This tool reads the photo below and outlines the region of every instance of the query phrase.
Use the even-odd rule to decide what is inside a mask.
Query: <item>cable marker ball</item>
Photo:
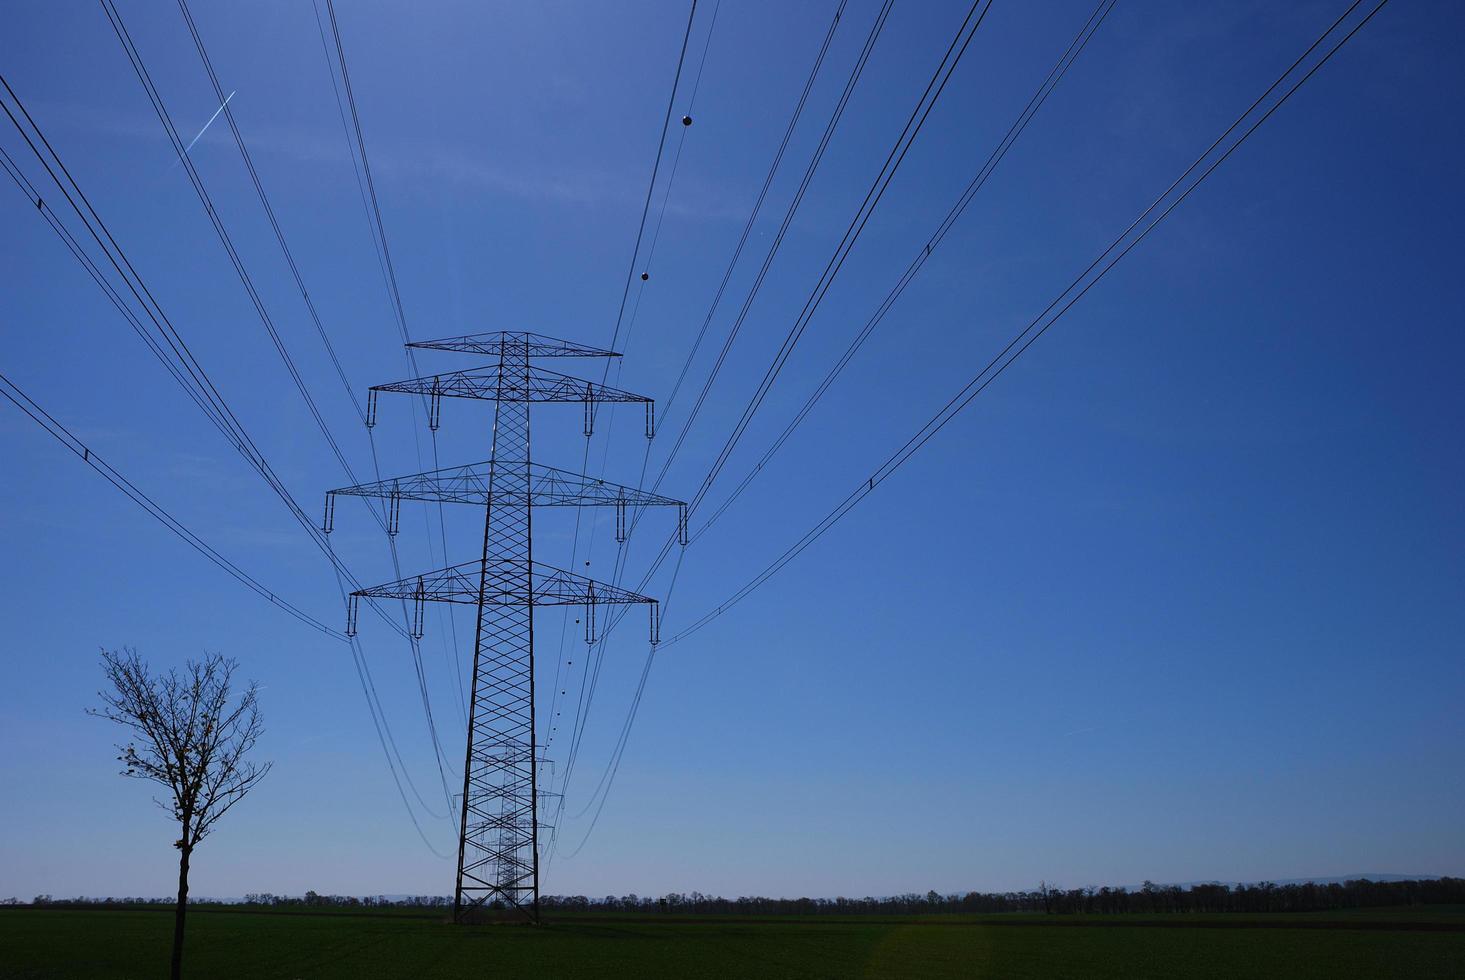
[[[643,282],[649,280],[649,273],[643,272],[640,277]]]
[[[682,119],[682,124],[685,126],[690,126],[693,121],[691,115],[685,115]]]

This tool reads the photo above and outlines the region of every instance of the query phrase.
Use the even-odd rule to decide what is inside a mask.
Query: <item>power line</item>
[[[756,297],[849,102],[874,47],[884,28],[894,0],[886,0],[878,13],[821,136],[796,192],[787,209],[768,251],[706,380],[653,485],[653,492],[660,487],[702,408]],[[577,711],[575,732],[564,779],[566,788],[573,771],[586,720],[598,680],[600,662],[598,658],[587,695],[582,681],[581,707]],[[644,586],[668,555],[674,538],[670,538],[640,582]],[[618,555],[614,581],[619,583],[629,551],[630,536]],[[608,625],[597,648],[601,653],[619,618],[615,617]],[[970,20],[970,12],[963,24],[963,29]],[[632,535],[638,521],[632,523]]]
[[[681,159],[691,122],[696,100],[722,1],[717,0],[704,41],[702,54],[697,69],[683,125],[679,133],[676,150],[664,189],[658,215],[647,251],[646,261],[640,265],[642,269],[635,302],[632,307],[630,318],[626,325],[624,340],[619,343],[619,350],[624,353],[629,347],[630,335],[634,329],[654,261],[654,257]],[[623,361],[615,363],[618,384],[623,365]],[[610,438],[608,434],[604,455],[608,459]],[[655,167],[650,186],[654,188],[656,180]],[[611,408],[611,418],[614,419],[614,404]],[[638,235],[637,248],[639,252],[640,239]],[[636,256],[633,252],[633,270]],[[602,473],[606,463],[602,460]],[[642,220],[644,226],[645,216],[644,212]],[[663,128],[663,141],[666,136]]]
[[[359,585],[354,576],[330,549],[328,542],[291,496],[156,299],[7,79],[0,75],[0,83],[11,102],[0,100],[1,108],[99,248],[158,335],[156,339],[120,293],[6,153],[0,149],[8,173],[54,231],[157,358],[236,451],[259,473],[333,567],[338,577]],[[408,636],[407,631],[393,623],[374,600],[369,605],[393,630]]]
[[[394,322],[402,342],[405,361],[412,377],[421,375],[410,339],[405,313],[390,252],[353,89],[350,82],[349,69],[333,6],[328,6],[336,59],[332,58],[317,0],[312,0],[312,6],[332,87],[368,229]],[[452,611],[439,611],[439,622],[445,617],[450,625],[454,657],[448,659],[460,694],[459,713],[466,721],[466,696],[462,682],[461,648]],[[437,507],[438,535],[443,561],[447,563],[447,541],[443,506]],[[419,468],[423,465],[422,447],[416,422],[417,404],[413,402],[413,442]],[[440,468],[436,431],[430,430],[433,468]],[[381,478],[373,431],[367,427],[376,476]],[[425,510],[423,515],[430,555],[433,547],[430,518]],[[390,541],[394,567],[400,578],[400,566],[394,541]],[[343,86],[349,103],[351,122],[346,119],[347,106],[342,97]],[[343,85],[336,85],[337,62]],[[403,603],[404,619],[408,616]]]
[[[159,91],[113,0],[102,0],[102,6],[182,165],[260,319],[298,390],[345,473],[353,484],[361,483],[327,424],[265,306],[258,291],[178,133]],[[274,214],[233,119],[231,110],[225,104],[223,112],[244,158],[258,194],[270,220],[278,241],[295,273],[297,284],[312,314],[314,310]],[[450,795],[442,768],[442,753],[429,698],[419,650],[408,626],[409,643],[445,800],[451,809]],[[223,93],[185,5],[180,1],[180,6],[218,96]],[[384,518],[373,510],[373,515],[385,533],[388,529]],[[317,318],[321,336],[334,357],[329,341]],[[390,543],[395,563],[395,543]],[[407,613],[405,602],[402,609],[405,622]]]
[[[609,350],[615,352],[620,341],[622,323],[627,299],[641,249],[646,223],[658,178],[659,170],[665,148],[666,138],[679,88],[696,13],[696,0],[692,0],[670,92],[658,141],[658,147],[649,181],[628,270],[625,280]],[[688,120],[700,85],[720,5],[718,0],[707,34],[701,59],[698,66],[688,110]],[[659,235],[661,223],[679,162],[688,127],[684,126],[680,138],[671,177],[668,181],[653,243]],[[572,563],[579,558],[579,546],[583,523],[583,507],[577,507],[571,547]],[[567,613],[562,620],[556,662],[556,683],[554,691],[559,692],[558,680],[560,668],[564,661],[564,646],[569,617]],[[552,695],[549,721],[551,728],[546,737],[546,750],[551,743],[554,732],[553,720],[557,713],[558,693]],[[608,460],[613,428],[607,425],[607,434],[600,471],[603,478]],[[590,451],[590,433],[587,429],[581,469],[582,473],[588,471]],[[581,677],[581,695],[583,699],[586,670],[591,659],[595,659],[597,646],[587,652],[587,662]],[[571,770],[578,745],[578,736],[572,742],[566,773]],[[649,441],[643,461],[642,478],[637,485],[638,492],[644,484],[645,460],[649,459]],[[606,363],[601,378],[602,386],[609,380],[610,364]],[[632,314],[632,327],[639,307],[642,290],[638,290],[637,304]],[[597,406],[590,405],[592,427]],[[649,275],[649,256],[648,267],[641,279],[643,285]],[[578,707],[573,728],[577,728],[580,715]],[[615,408],[614,403],[611,407],[610,419],[613,424]],[[558,805],[562,813],[563,801],[562,795]],[[557,829],[551,831],[554,840]]]
[[[991,1],[974,0],[961,27],[957,32],[896,142],[892,148],[840,242],[754,393],[692,500],[691,507],[698,506],[719,474],[776,380],[884,195],[905,157],[910,150],[991,7]]]
[[[929,423],[873,476],[840,504],[822,521],[751,581],[727,600],[683,630],[664,642],[664,646],[681,641],[714,619],[759,586],[816,540],[866,495],[903,463],[978,394],[1019,356],[1044,332],[1091,288],[1099,279],[1182,201],[1254,131],[1345,43],[1388,1],[1383,0],[1304,75],[1218,158],[1177,198],[1172,202],[1135,238],[1126,245],[1097,276],[1092,279],[1061,308],[1006,361],[1002,363],[983,381],[975,387],[969,385],[933,419],[934,425]],[[1268,97],[1328,36],[1332,35],[1362,1],[1357,0],[1297,61],[1230,127],[1196,162],[1151,205],[1110,248],[1105,250],[1075,283],[1079,283],[1096,266],[1136,227],[1191,173]],[[1072,285],[1039,316],[1039,321],[1056,306],[1059,301],[1073,289]],[[1022,338],[1021,333],[1004,352],[1011,349]],[[997,358],[983,373],[994,366],[1002,355]],[[663,548],[661,559],[665,556],[667,549]],[[607,631],[616,625],[612,623],[607,626]]]
[[[182,384],[185,391],[212,420],[213,416],[210,411],[211,405],[203,401],[195,390],[189,386],[176,368],[157,347],[157,343],[146,331],[135,314],[123,301],[121,297],[80,245],[39,196],[34,187],[14,163],[4,149],[0,147],[0,163],[20,188],[35,205],[37,210],[58,235],[103,291],[108,298],[149,347],[162,361],[164,365]],[[363,691],[369,683],[371,690],[367,691],[368,707],[378,731],[379,740],[385,729],[385,737],[382,742],[384,752],[388,752],[388,766],[401,794],[401,782],[391,762],[390,751],[397,752],[398,763],[402,768],[402,776],[406,778],[413,792],[421,802],[421,797],[403,763],[384,712],[378,721],[379,703],[373,707],[374,683],[370,682],[369,668],[364,661],[364,655],[353,642],[353,658],[363,658],[357,665],[358,676],[365,670],[366,674],[363,684]],[[341,577],[341,568],[332,565],[344,605],[344,589],[340,589]],[[96,456],[86,447],[81,445],[84,461],[96,461]],[[80,442],[62,440],[74,453]],[[413,823],[418,824],[404,794],[403,799]],[[322,627],[329,633],[346,639],[328,628]],[[115,471],[111,471],[111,476],[121,477]],[[274,600],[272,592],[267,598]],[[432,845],[424,839],[430,849]],[[388,741],[392,745],[388,751]],[[16,388],[17,395],[22,393]],[[110,476],[104,471],[103,476]],[[160,516],[149,509],[155,516]],[[417,830],[421,835],[420,825]]]
[[[400,291],[386,236],[379,203],[365,146],[364,134],[362,129],[332,0],[326,0],[326,4],[352,121],[375,222],[380,235],[380,244],[390,285],[390,293],[397,316],[397,320],[404,344],[410,343]],[[407,355],[415,370],[415,357],[409,347]]]
[[[5,150],[0,146],[0,162],[22,193],[62,241],[132,328],[210,421],[225,432],[225,423],[217,416],[215,407],[201,397],[177,365],[170,359],[157,340],[152,336],[77,240],[44,201],[39,192]]]
[[[613,352],[617,351],[630,285],[633,279],[665,147],[667,134],[681,80],[685,59],[696,14],[697,0],[692,0],[671,88],[658,141],[658,148],[655,156],[631,257],[611,341],[607,349]],[[683,126],[670,177],[668,181],[652,246],[652,252],[664,215],[685,140],[687,127]],[[717,0],[693,89],[692,102],[699,87],[721,1]],[[577,558],[583,510],[577,506],[576,519],[572,541],[572,561]],[[607,435],[600,471],[602,479],[605,472],[613,430],[607,425]],[[582,472],[588,468],[590,448],[590,431],[587,430],[582,462]],[[643,289],[639,290],[630,326],[633,327],[640,300],[649,271],[644,271],[642,277]],[[609,359],[603,369],[601,385],[608,383],[611,366]],[[595,421],[596,406],[591,405],[591,427]],[[563,651],[564,629],[562,624],[560,657]],[[612,404],[610,418],[613,423],[616,405]],[[619,379],[620,364],[616,364]]]
[[[802,114],[812,87],[830,47],[848,0],[840,0],[817,55],[760,189],[707,313],[670,393],[661,410],[663,421],[668,415],[700,347],[756,221],[797,124]]]
[[[1117,0],[1100,0],[1056,64],[1052,68],[999,145],[988,158],[927,244],[848,349],[772,447],[703,526],[699,537],[737,498],[817,401],[899,296],[980,188],[1085,47]],[[594,805],[596,796],[601,795],[597,818],[619,767],[619,759],[639,705],[644,680],[629,711],[622,738],[584,812]],[[667,591],[667,604],[670,599],[681,564],[681,554]],[[585,837],[572,855],[583,847],[595,825],[594,819]],[[649,671],[651,662],[649,656],[644,670]],[[608,625],[607,633],[616,626],[614,621]]]
[[[160,332],[161,344],[149,334],[145,337],[148,345],[222,433],[253,462],[249,449],[233,427],[235,420],[179,335],[164,318],[160,321],[142,297],[153,299],[140,279],[135,283],[123,270],[123,265],[136,276],[123,253],[114,255],[51,166],[48,160],[7,103],[0,101],[0,107],[45,169],[67,202],[82,220],[116,272],[123,277],[125,286]],[[97,265],[76,250],[81,247],[59,221],[55,213],[30,181],[19,176],[19,166],[6,154],[17,184],[43,218],[63,239],[94,276],[103,275]],[[4,77],[0,75],[0,83],[29,123],[35,124]],[[122,303],[120,293],[104,284],[104,289],[115,302]],[[129,311],[128,320],[139,329],[144,329],[139,319]],[[77,192],[90,213],[96,214],[78,186]],[[40,129],[35,129],[36,136],[49,151],[49,145]],[[115,241],[99,221],[101,232],[115,248]],[[57,157],[57,164],[70,181],[70,175]],[[178,359],[175,366],[164,346]]]
[[[351,156],[355,170],[357,152],[362,163],[356,174],[372,231],[372,241],[377,252],[395,322],[404,346],[404,357],[413,376],[420,374],[410,342],[404,307],[375,186],[343,45],[333,4],[326,0],[334,43],[352,123],[347,131],[348,147],[354,132],[355,148]],[[443,774],[444,758],[433,715],[419,645],[409,625],[407,632],[423,710],[428,722],[445,800],[451,811],[451,795]],[[439,537],[446,562],[446,537],[444,517],[440,505],[438,509]],[[460,692],[459,713],[463,714],[461,663],[454,663],[454,675]],[[400,578],[401,571],[395,541],[388,535],[394,570]],[[369,429],[374,469],[379,481],[380,472],[374,437]],[[422,467],[422,450],[415,424],[412,431],[419,467]],[[424,510],[424,524],[427,529],[429,552],[433,546],[430,518]],[[404,622],[410,618],[405,600],[401,605]],[[448,617],[454,635],[456,651],[456,622],[449,613]],[[325,45],[324,32],[316,6],[317,22]],[[435,432],[432,441],[435,467],[437,456]],[[332,84],[335,88],[335,71],[331,69]],[[339,107],[341,89],[335,89]],[[345,127],[344,109],[341,119]]]
[[[795,111],[785,131],[782,141],[767,175],[715,297],[696,338],[685,360],[677,381],[663,409],[663,419],[669,410],[704,337],[760,210],[808,96],[846,5],[846,0],[841,0],[835,12],[816,59],[815,64],[803,89]],[[700,86],[713,31],[715,27],[720,4],[720,0],[714,11],[690,98],[682,132],[672,170],[672,177],[668,182],[646,266],[648,272],[651,264],[671,190],[671,184],[674,180],[686,135],[686,129],[691,120],[697,92]],[[588,703],[592,701],[604,652],[604,643],[592,648],[582,669],[580,689],[577,698],[577,709],[572,723],[573,743],[572,752],[577,755],[579,742],[583,734],[582,711],[588,710]],[[642,516],[638,514],[634,517],[631,529],[617,554],[612,580],[619,583],[624,573],[625,563],[629,557],[629,539]],[[648,441],[644,450],[642,466],[636,484],[638,490],[644,487],[650,458],[651,442]],[[561,629],[561,652],[557,666],[555,686],[552,691],[559,692],[559,666],[563,661],[562,649],[567,621],[567,616]],[[602,475],[609,455],[609,442],[613,435],[613,429],[608,433],[602,461]],[[632,315],[632,327],[639,310],[642,292],[638,290],[637,300]],[[551,722],[556,715],[557,692],[551,702]],[[593,679],[587,677],[591,659],[594,659],[596,669]],[[579,525],[577,520],[575,546],[572,552],[577,552]],[[566,768],[566,782],[574,766],[569,764]],[[590,680],[589,699],[586,698],[586,679]],[[643,272],[642,276],[643,288],[648,273]],[[613,420],[615,405],[611,406],[611,415]],[[612,622],[618,622],[620,617],[615,617]],[[607,639],[611,630],[607,630]],[[792,207],[797,208],[797,202]]]
[[[981,7],[981,0],[974,0],[881,168],[810,298],[814,307],[827,288],[894,175],[991,6]],[[697,416],[746,316],[827,146],[891,8],[887,2],[875,22],[799,188],[711,372],[652,488],[659,487]],[[584,729],[583,723],[578,726],[565,779],[567,786]],[[689,506],[695,508],[718,473],[716,463]],[[629,548],[629,540],[618,556],[615,582],[619,580]],[[643,585],[667,554],[669,544],[643,579]],[[805,325],[813,310],[807,302],[801,321]],[[781,354],[785,360],[793,344],[787,338]],[[587,703],[593,699],[594,685],[599,673],[598,662]],[[756,409],[756,403],[744,415],[743,425]],[[773,380],[765,375],[764,394]],[[772,376],[783,364],[776,358]],[[606,638],[615,624],[613,620],[606,632]],[[734,429],[733,442],[742,430]],[[794,329],[803,332],[799,320]],[[798,339],[791,329],[794,343]]]
[[[400,798],[419,837],[431,853],[445,861],[448,856],[437,850],[423,830],[402,786],[402,777],[406,780],[418,802],[429,816],[438,817],[427,805],[411,779],[393,736],[362,649],[356,637],[349,637],[353,661],[371,717],[389,769]],[[345,603],[345,585],[338,570],[333,568],[336,573],[336,583]],[[396,765],[393,764],[393,752],[396,756]],[[398,766],[402,770],[399,777]]]
[[[0,393],[39,426],[170,531],[209,560],[259,596],[304,623],[334,639],[344,642],[348,639],[340,632],[327,626],[261,583],[211,546],[92,450],[6,375],[0,372]]]
[[[877,41],[882,33],[894,0],[885,0],[868,33],[809,163],[806,167],[798,188],[787,209],[772,243],[740,312],[699,395],[691,415],[683,426],[662,470],[653,484],[653,492],[664,481],[671,460],[677,454],[709,391],[735,339],[755,295],[767,273],[840,121]],[[584,729],[584,717],[593,701],[598,668],[590,682],[587,697],[585,682],[582,678],[580,701],[570,755],[565,769],[564,784],[571,777]],[[629,537],[618,559],[615,581],[619,582],[624,566],[622,559],[628,553]],[[600,650],[611,632],[608,628],[601,638]],[[659,557],[664,558],[671,546],[669,542]],[[649,580],[649,573],[641,584]]]
[[[16,107],[0,99],[0,106],[84,226],[162,339],[155,339],[116,289],[9,157],[0,149],[8,173],[43,217],[160,361],[231,445],[254,468],[286,506],[292,516],[331,563],[337,576],[360,586],[348,568],[335,556],[324,536],[305,515],[225,401],[102,220],[8,82],[1,74],[0,84]],[[407,635],[373,600],[370,606],[392,630]]]
[[[342,387],[361,421],[365,423],[365,414],[352,386],[349,381],[320,315],[310,295],[268,196],[257,172],[246,142],[226,101],[223,89],[186,0],[179,0],[179,7],[216,96],[221,100],[223,114],[239,150],[252,184],[263,208],[317,333],[331,361]]]
[[[599,797],[595,814],[580,843],[567,857],[574,858],[588,841],[597,824],[620,766],[644,693],[654,661],[657,646],[653,645],[648,650],[640,678],[616,746],[612,753],[611,760],[590,797],[590,801],[575,818],[583,817]],[[661,612],[663,616],[678,577],[685,552],[680,551],[673,571]]]
[[[658,488],[665,477],[673,460],[681,448],[690,429],[702,407],[733,342],[748,313],[767,272],[807,188],[840,119],[877,38],[883,29],[891,5],[888,1],[882,8],[844,90],[813,158],[805,173],[804,178],[789,208],[760,270],[702,390],[672,449],[663,464],[661,471],[653,485],[653,491]],[[980,25],[990,4],[974,19],[982,0],[975,0],[953,39],[916,106],[911,116],[876,179],[879,190],[877,194],[873,185],[851,223],[852,230],[857,222],[862,230],[861,214],[867,220],[883,193],[910,144],[919,130],[955,68],[976,30]],[[716,475],[720,463],[715,463],[714,467],[693,499],[689,509],[697,506]],[[584,728],[582,723],[577,732],[565,778],[566,788],[568,783]],[[843,261],[840,251],[847,243],[852,247],[851,231],[847,230],[836,252],[839,264]],[[819,283],[827,290],[827,281],[833,281],[827,266]],[[669,548],[663,548],[662,554],[658,557],[657,566],[665,556]],[[781,352],[786,360],[786,351],[792,348],[786,340],[785,347]],[[593,700],[594,686],[592,682],[586,709],[589,701]],[[615,581],[619,581],[621,566],[619,560]],[[741,429],[735,429],[733,441],[741,434]],[[610,632],[609,627],[602,639],[602,647]],[[838,266],[832,257],[831,264],[837,273]],[[931,96],[933,85],[936,91],[927,104],[927,97]],[[953,50],[957,51],[955,59],[946,64],[952,57]],[[775,360],[776,367],[781,368],[783,362]],[[926,113],[920,115],[917,122],[917,116],[921,111],[923,105]],[[628,547],[623,547],[621,557],[628,551]],[[750,417],[750,412],[745,412],[744,421]],[[771,378],[765,378],[766,384],[771,384]],[[962,33],[966,33],[966,40],[962,41]],[[811,312],[806,303],[806,314]],[[598,663],[595,676],[598,680]],[[858,231],[854,231],[854,237],[858,237]],[[896,165],[890,166],[893,158]],[[943,66],[946,73],[942,77]],[[760,390],[766,393],[766,387]],[[816,285],[816,292],[821,288]],[[761,401],[761,394],[756,397]],[[774,377],[778,371],[773,370]],[[913,132],[912,123],[916,126]],[[883,176],[884,184],[880,183]]]
[[[347,138],[348,148],[371,234],[396,326],[403,344],[404,357],[411,375],[417,377],[420,373],[410,340],[405,311],[385,229],[338,22],[331,0],[327,0],[327,8],[336,55],[340,70],[342,87],[337,88],[317,4],[312,0],[336,100]],[[420,697],[432,737],[435,758],[448,811],[452,809],[451,795],[443,775],[444,758],[432,713],[420,652],[420,645],[410,626],[407,635],[418,680]],[[443,559],[447,561],[445,521],[442,507],[439,503],[438,520]],[[395,540],[388,536],[394,571],[401,578],[401,568]],[[411,428],[419,469],[423,460],[420,438],[415,424]],[[464,710],[461,700],[463,695],[461,662],[455,662],[454,674],[460,693],[460,716]],[[380,481],[380,472],[373,433],[368,429],[375,473]],[[423,514],[430,554],[432,549],[431,522],[425,510]],[[347,128],[341,97],[343,87],[350,112],[351,126]],[[448,617],[453,633],[455,654],[458,650],[455,620],[449,612]],[[434,468],[438,467],[436,434],[434,430],[432,437]],[[408,604],[404,600],[401,605],[404,622],[408,620]],[[415,423],[417,407],[414,401],[412,408]]]
[[[880,465],[873,474],[792,545],[740,589],[664,643],[669,646],[690,636],[754,591],[821,536],[902,465],[975,399],[1198,187],[1222,163],[1380,11],[1389,0],[1381,0],[1237,137],[1168,204],[1171,194],[1194,174],[1228,138],[1331,36],[1335,34],[1363,1],[1356,0],[1211,145],[1211,146],[1115,239],[1094,261],[903,445]],[[1132,233],[1154,213],[1154,217],[1136,234]]]
[[[352,582],[355,577],[328,551],[322,534],[300,508],[249,435],[137,271],[5,77],[0,74],[0,84],[10,101],[0,99],[0,107],[79,219],[159,336],[148,336],[148,346],[233,447],[258,472],[321,551]],[[57,216],[28,180],[18,184],[39,213],[73,249],[80,247],[72,235],[61,230]],[[94,277],[104,275],[98,266],[88,258],[82,263]],[[123,302],[122,293],[113,287],[103,289],[114,302]],[[133,312],[127,318],[135,328],[145,329],[140,318]]]
[[[669,177],[666,184],[656,225],[643,269],[642,281],[621,348],[622,353],[628,344],[639,310],[645,287],[645,281],[653,264],[655,250],[675,179],[692,116],[721,6],[721,0],[714,7],[693,82],[690,96]],[[549,728],[545,740],[546,751],[552,742],[555,729],[553,721],[558,711],[561,671],[566,664],[564,650],[569,618],[567,613],[562,619],[556,661],[556,671],[548,718]],[[604,477],[607,467],[611,442],[614,437],[613,425],[616,405],[611,404],[609,416],[612,425],[607,425],[607,431],[600,467],[600,478]],[[583,508],[577,508],[576,521],[572,538],[572,564],[578,558]],[[645,470],[649,459],[651,441],[647,439],[640,478],[636,486],[638,492],[644,485]],[[582,460],[582,470],[588,468],[590,445],[588,437]],[[592,535],[598,524],[598,514],[591,521]],[[657,167],[653,167],[651,187],[655,187]],[[585,558],[593,554],[593,536]],[[617,363],[617,385],[619,381],[621,365]],[[675,86],[670,104],[675,105]],[[608,380],[608,369],[603,376],[602,383]],[[680,82],[680,64],[676,81]],[[633,253],[632,272],[635,267],[635,257]],[[582,687],[584,674],[582,669]]]
[[[873,210],[941,93],[990,6],[982,7],[981,0],[975,0],[954,36],[855,215],[811,296],[822,296],[838,267]],[[876,41],[883,29],[892,4],[887,2],[874,23],[811,161],[737,318],[689,417],[686,421],[653,486],[653,491],[662,482],[699,412],[761,285],[848,103]],[[716,475],[715,465],[690,505],[695,508]],[[789,335],[795,339],[793,330],[801,331],[808,318],[802,315]],[[781,355],[791,349],[791,342],[786,339]],[[811,313],[810,303],[806,303],[805,313]],[[781,361],[775,359],[775,367],[781,367]],[[733,441],[741,431],[735,430]]]
[[[687,49],[696,12],[697,0],[692,0],[674,77],[658,141],[658,146],[647,190],[629,267],[624,284],[623,292],[611,341],[607,349],[616,350],[630,286],[634,276],[636,262],[639,252],[663,154],[677,89],[679,85]],[[607,377],[609,369],[608,363],[604,369]]]
[[[0,107],[80,221],[142,311],[142,317],[131,308],[119,291],[6,152],[0,147],[0,159],[20,190],[138,335],[225,439],[264,480],[332,566],[339,585],[343,579],[359,587],[354,575],[335,555],[325,537],[300,508],[187,345],[79,185],[4,76],[0,74],[0,84],[15,106],[0,98]],[[369,605],[391,629],[408,636],[373,600]],[[380,720],[395,751],[395,744],[384,716]],[[152,336],[142,318],[149,320],[159,336]],[[402,765],[403,773],[411,786],[410,775]],[[344,607],[346,593],[340,590]]]
[[[274,346],[317,426],[343,469],[354,482],[359,482],[343,452],[327,424],[265,306],[257,289],[180,137],[157,88],[117,9],[113,0],[101,0],[103,8],[134,71],[142,85],[191,184]],[[224,112],[233,128],[232,115],[226,105]]]
[[[885,0],[874,22],[794,195],[783,217],[751,286],[687,418],[684,422],[652,486],[653,491],[663,483],[673,461],[679,453],[721,370],[778,251],[839,123],[888,18],[894,0]]]
[[[999,143],[955,203],[862,328],[798,411],[756,463],[749,470],[732,492],[703,524],[699,536],[708,530],[744,492],[815,406],[894,305],[945,237],[1085,48],[1118,0],[1101,0],[1092,13]]]
[[[643,286],[648,278],[663,225],[671,193],[674,186],[682,154],[695,109],[696,101],[721,6],[721,0],[716,1],[704,41],[702,51],[682,127],[680,131],[670,173],[664,189],[657,220],[648,248],[641,279]],[[628,346],[630,332],[634,327],[641,297],[638,290],[637,304],[632,313],[632,319],[627,328],[627,340],[620,346],[623,352]],[[618,376],[621,364],[617,362]]]

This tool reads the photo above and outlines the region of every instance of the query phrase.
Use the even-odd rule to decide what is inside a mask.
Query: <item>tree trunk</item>
[[[171,980],[180,980],[184,936],[186,907],[188,892],[188,876],[191,847],[180,847],[179,881],[170,974]]]

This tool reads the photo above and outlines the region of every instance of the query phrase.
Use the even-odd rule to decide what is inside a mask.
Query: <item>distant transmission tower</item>
[[[378,394],[383,391],[406,393],[427,398],[429,427],[438,429],[443,396],[487,400],[495,405],[489,461],[329,491],[323,530],[333,528],[335,497],[345,495],[386,499],[388,534],[399,529],[401,500],[480,504],[486,509],[481,559],[351,593],[346,634],[355,636],[360,597],[412,600],[412,636],[422,636],[425,601],[477,604],[477,624],[464,773],[454,915],[462,923],[485,909],[516,909],[539,921],[539,789],[537,781],[533,607],[549,605],[583,605],[587,642],[595,641],[597,605],[643,603],[649,606],[651,643],[659,639],[657,600],[532,560],[531,524],[534,507],[598,505],[616,508],[616,540],[625,541],[628,510],[650,506],[677,506],[679,542],[687,541],[687,509],[683,502],[531,462],[529,404],[541,402],[583,402],[585,436],[592,434],[596,402],[631,402],[645,405],[647,438],[654,434],[654,411],[651,399],[539,368],[530,362],[541,357],[613,357],[619,354],[528,333],[498,332],[416,343],[410,347],[482,354],[495,359],[489,367],[374,386],[368,395],[367,426],[375,425]]]

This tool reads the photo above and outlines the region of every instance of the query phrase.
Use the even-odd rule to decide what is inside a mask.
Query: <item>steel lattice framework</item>
[[[677,507],[679,539],[686,544],[686,505],[680,501],[530,462],[530,404],[541,402],[583,402],[587,437],[591,432],[598,402],[636,402],[645,404],[647,438],[653,436],[654,412],[649,398],[533,366],[533,358],[620,355],[530,333],[498,332],[410,344],[414,347],[483,354],[494,358],[487,367],[395,382],[370,388],[366,424],[376,424],[376,396],[383,390],[427,397],[431,428],[440,425],[442,397],[487,400],[495,406],[490,460],[329,491],[322,530],[332,530],[336,497],[343,495],[387,499],[388,534],[398,533],[401,500],[473,504],[486,508],[481,558],[352,593],[348,609],[347,635],[356,634],[357,605],[361,597],[412,600],[414,636],[422,634],[426,601],[476,604],[477,620],[466,746],[454,914],[461,923],[487,907],[516,909],[539,921],[539,797],[536,742],[533,607],[547,605],[584,605],[587,641],[595,640],[596,607],[603,604],[646,604],[650,610],[650,640],[658,642],[657,600],[532,560],[532,511],[537,506],[614,506],[617,540],[625,540],[627,509],[655,506]]]
[[[331,530],[336,494],[388,499],[388,532],[396,534],[401,500],[450,502],[486,505],[496,467],[518,468],[518,460],[497,464],[491,461],[455,467],[333,490],[328,493],[325,530]],[[532,506],[613,506],[617,508],[618,540],[623,540],[625,511],[651,506],[677,506],[679,531],[686,532],[686,505],[670,498],[602,480],[591,480],[579,474],[539,464],[529,463],[529,490],[527,503]],[[500,495],[508,493],[501,488]]]

